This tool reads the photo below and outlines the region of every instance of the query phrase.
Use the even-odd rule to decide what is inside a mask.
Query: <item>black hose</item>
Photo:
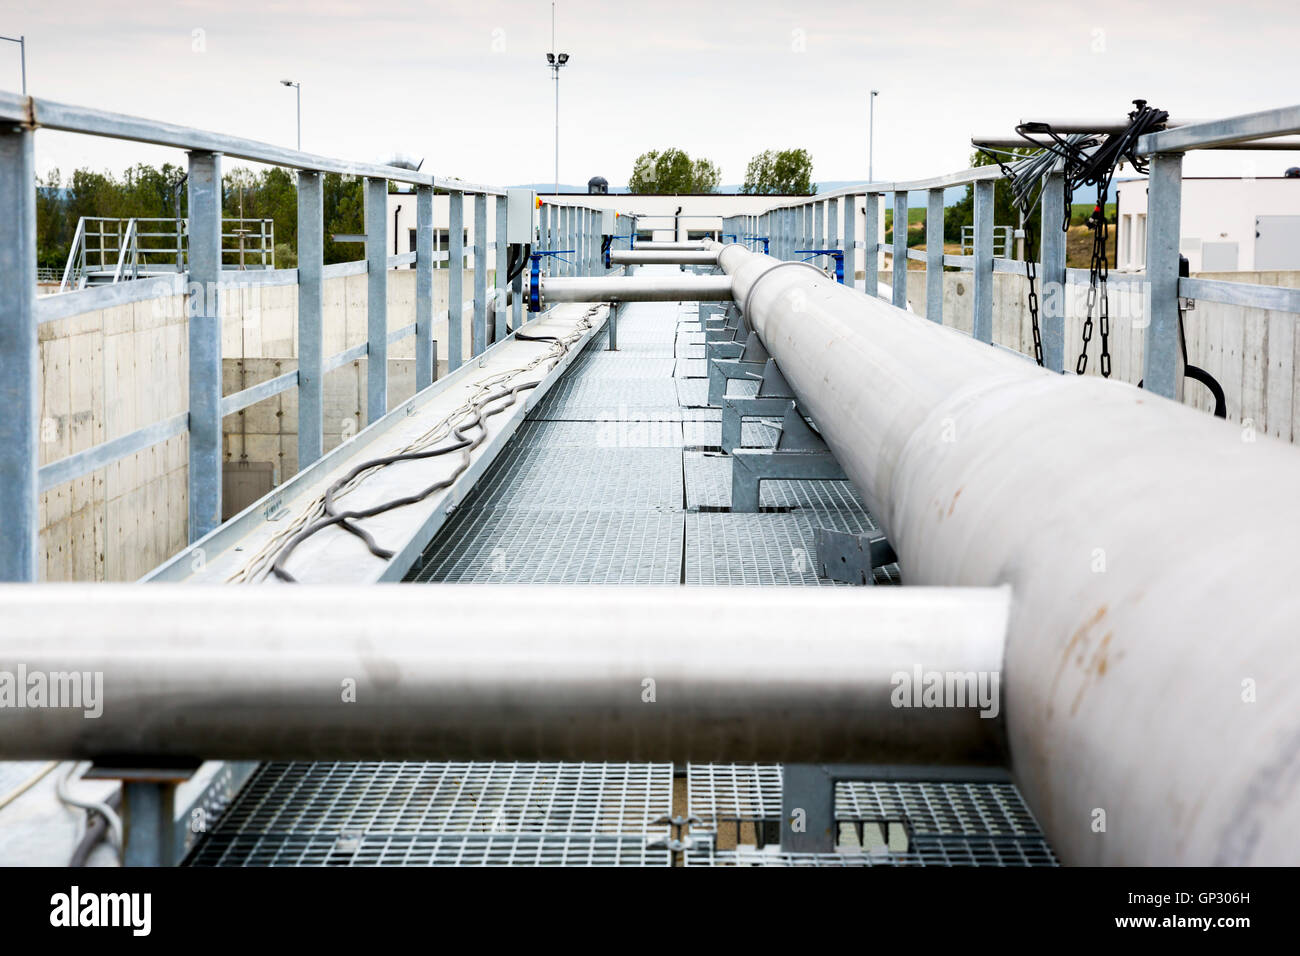
[[[309,525],[288,541],[278,554],[271,570],[281,580],[296,584],[296,580],[283,566],[297,546],[324,528],[336,525],[361,539],[372,554],[384,560],[392,559],[393,552],[380,548],[368,532],[351,523],[355,519],[370,518],[394,509],[419,502],[435,492],[450,487],[470,466],[469,454],[451,475],[413,494],[394,499],[364,510],[336,513],[334,495],[362,472],[399,462],[429,459],[458,451],[471,452],[487,438],[487,431],[483,424],[485,420],[512,406],[520,392],[537,387],[541,382],[529,382],[504,390],[497,391],[473,406],[475,418],[452,429],[457,441],[449,445],[427,451],[400,453],[373,459],[360,463],[326,490],[324,504],[326,516]],[[464,432],[477,427],[481,434],[471,439],[466,437]],[[496,407],[489,407],[502,399],[509,400]]]
[[[104,838],[109,829],[107,820],[100,813],[91,813],[86,831],[75,849],[68,865],[73,868],[84,867],[93,851]],[[111,793],[104,802],[110,809],[117,811],[121,805],[122,793],[120,788]]]
[[[1207,387],[1215,398],[1214,418],[1226,419],[1226,400],[1224,390],[1215,378],[1206,371],[1196,366],[1185,365],[1184,370],[1185,377],[1199,382]]]

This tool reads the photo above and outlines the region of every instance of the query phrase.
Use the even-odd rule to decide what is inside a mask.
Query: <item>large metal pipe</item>
[[[616,265],[668,264],[673,265],[717,265],[718,254],[717,250],[646,250],[638,248],[631,250],[612,250],[609,255],[611,264]]]
[[[726,276],[699,276],[687,274],[661,276],[540,277],[540,298],[542,303],[577,302],[693,301],[730,301],[732,297],[732,281]]]
[[[1009,602],[1008,590],[896,589],[557,588],[381,585],[350,589],[302,587],[240,590],[142,585],[0,586],[0,759],[86,759],[141,765],[164,758],[840,761],[999,763],[1003,758],[1001,720],[978,708],[897,708],[894,699],[899,672],[986,673],[999,671]],[[15,684],[29,705],[33,675],[77,674],[88,688],[101,673],[100,694],[69,707],[15,706]]]
[[[1300,586],[1300,450],[1113,380],[1058,375],[794,266],[730,245],[719,260],[735,283],[735,298],[871,510],[887,529],[910,585],[1013,586],[1005,686],[1010,753],[1016,778],[1062,859],[1077,864],[1294,864],[1300,857]]]

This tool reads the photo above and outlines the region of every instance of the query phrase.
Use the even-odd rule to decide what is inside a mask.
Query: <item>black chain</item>
[[[1031,317],[1035,361],[1040,368],[1044,366],[1039,310],[1039,300],[1036,288],[1036,262],[1033,250],[1034,246],[1031,228],[1026,219],[1025,232],[1025,248],[1026,252],[1025,261],[1028,284],[1028,305]]]
[[[1109,377],[1111,369],[1111,358],[1109,350],[1109,316],[1107,287],[1108,267],[1107,245],[1108,239],[1108,223],[1104,211],[1104,195],[1099,195],[1097,203],[1086,224],[1093,233],[1093,245],[1091,257],[1086,315],[1082,333],[1082,349],[1076,365],[1076,374],[1083,375],[1087,367],[1088,351],[1094,326],[1093,315],[1097,314],[1101,340],[1100,370],[1103,377]]]

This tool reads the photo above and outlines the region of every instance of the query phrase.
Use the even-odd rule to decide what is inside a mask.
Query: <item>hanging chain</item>
[[[1039,300],[1036,288],[1036,263],[1033,251],[1034,246],[1031,229],[1026,218],[1025,231],[1025,254],[1026,275],[1028,282],[1028,305],[1031,317],[1035,361],[1039,367],[1044,367],[1044,362],[1041,335],[1039,309]]]
[[[1097,315],[1101,341],[1100,370],[1103,377],[1109,377],[1111,369],[1111,358],[1109,350],[1109,315],[1107,286],[1108,268],[1107,244],[1108,240],[1108,223],[1104,211],[1104,195],[1099,195],[1096,205],[1086,224],[1093,234],[1093,243],[1090,264],[1086,314],[1082,332],[1082,349],[1076,365],[1076,375],[1084,375],[1087,366],[1088,350],[1094,328],[1094,314]]]

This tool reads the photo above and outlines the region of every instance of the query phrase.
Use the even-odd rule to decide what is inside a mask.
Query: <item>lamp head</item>
[[[546,53],[548,64],[555,64],[555,53]]]
[[[558,56],[558,62],[560,66],[566,65],[569,59],[569,54],[565,53],[560,53]]]

